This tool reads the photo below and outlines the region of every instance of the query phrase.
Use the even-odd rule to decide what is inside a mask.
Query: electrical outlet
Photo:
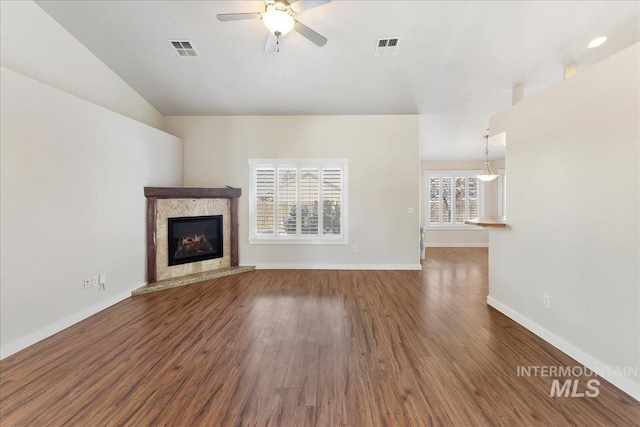
[[[99,279],[99,283],[101,286],[106,284],[106,274],[100,274]]]
[[[355,246],[354,245],[352,249],[353,253],[356,253],[357,251],[357,247]]]
[[[87,278],[85,280],[84,278],[83,285],[84,289],[87,289],[91,287],[91,279]]]
[[[545,308],[549,309],[550,307],[550,297],[547,295],[543,295],[543,304]]]
[[[414,208],[410,207],[408,208],[407,209],[407,214],[413,214],[414,212]]]
[[[95,287],[99,285],[99,276],[93,276],[91,280],[91,287]]]

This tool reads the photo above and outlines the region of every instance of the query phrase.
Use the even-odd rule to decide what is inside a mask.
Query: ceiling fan
[[[229,21],[255,19],[261,19],[269,31],[269,33],[264,51],[268,53],[279,52],[279,44],[280,38],[284,36],[292,30],[297,32],[321,48],[327,43],[327,39],[321,35],[293,18],[295,15],[302,12],[331,2],[331,0],[305,0],[301,1],[291,0],[265,0],[265,12],[218,14],[217,19],[224,22]]]

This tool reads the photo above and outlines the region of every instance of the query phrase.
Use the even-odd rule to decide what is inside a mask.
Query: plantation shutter
[[[468,208],[467,219],[479,218],[480,214],[479,191],[479,179],[475,177],[467,177],[468,188],[467,186],[468,194]]]
[[[455,221],[457,225],[464,224],[466,215],[467,193],[466,177],[455,177]]]
[[[300,228],[302,234],[318,234],[318,217],[319,195],[319,169],[314,169],[304,168],[300,170]]]
[[[341,216],[342,208],[342,170],[337,168],[328,168],[323,170],[322,188],[323,212],[322,216],[323,230],[323,234],[333,234],[337,235],[341,234],[341,226],[342,220]]]
[[[291,235],[295,235],[297,231],[297,169],[293,168],[278,168],[278,234]]]
[[[255,230],[256,234],[275,234],[275,168],[257,168],[255,172],[255,184],[254,182],[256,204],[255,209]]]
[[[453,223],[453,181],[453,177],[441,177],[441,223],[444,224],[449,224]]]
[[[440,177],[429,177],[429,224],[439,224],[441,215],[440,212]]]

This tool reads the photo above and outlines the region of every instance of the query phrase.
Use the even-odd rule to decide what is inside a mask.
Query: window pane
[[[323,197],[323,234],[341,234],[341,219],[342,197],[342,169],[323,169],[322,195]]]
[[[440,223],[440,214],[439,210],[440,206],[440,178],[436,177],[430,177],[429,180],[429,223]]]
[[[296,234],[296,221],[297,209],[296,205],[297,191],[297,170],[294,168],[280,168],[278,171],[278,234]]]
[[[255,185],[256,197],[256,234],[274,234],[275,230],[274,218],[275,210],[274,200],[275,190],[275,169],[271,168],[258,168],[255,175],[256,179]]]
[[[301,230],[302,234],[318,234],[318,212],[319,194],[318,190],[319,180],[319,173],[318,169],[300,169],[300,190],[301,212]]]
[[[465,219],[466,205],[466,177],[455,177],[455,220],[456,224],[464,224]]]
[[[442,177],[442,217],[442,223],[451,224],[453,221],[453,177]]]
[[[468,205],[468,215],[467,219],[479,218],[479,180],[473,176],[468,179],[468,198],[469,196]]]

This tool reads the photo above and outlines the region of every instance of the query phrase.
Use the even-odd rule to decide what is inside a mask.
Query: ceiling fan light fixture
[[[295,21],[289,11],[278,8],[279,3],[268,6],[266,10],[262,15],[262,19],[265,25],[273,35],[283,36],[290,32],[295,27]]]
[[[324,46],[327,42],[327,38],[294,19],[298,12],[303,11],[327,4],[332,0],[308,0],[300,3],[296,11],[291,7],[291,3],[295,3],[295,0],[264,0],[264,12],[259,12],[227,13],[217,14],[217,19],[222,22],[260,19],[270,32],[265,47],[265,52],[270,53],[279,52],[279,45],[280,39],[291,31],[295,31],[318,47]]]

